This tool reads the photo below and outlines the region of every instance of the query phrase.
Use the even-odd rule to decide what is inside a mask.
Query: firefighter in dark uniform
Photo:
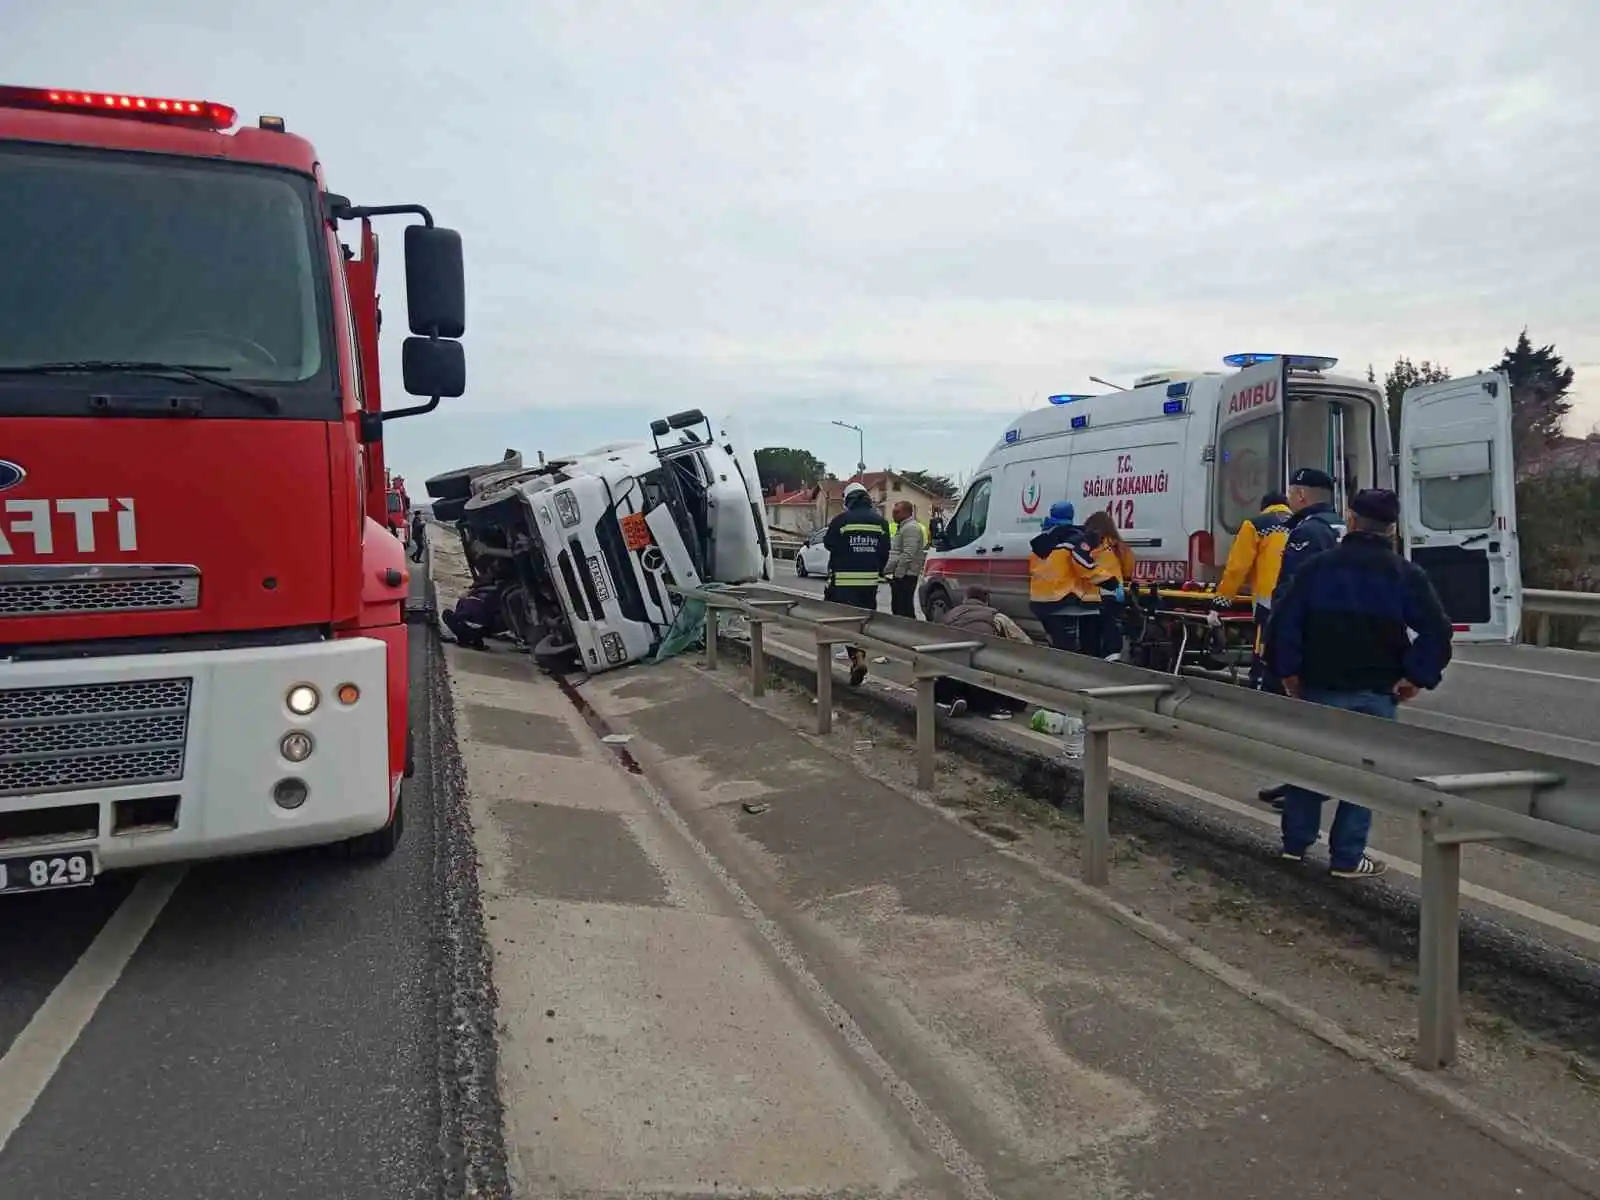
[[[829,554],[829,575],[824,598],[839,603],[874,611],[878,602],[878,588],[890,557],[891,540],[888,522],[873,508],[867,490],[858,481],[846,485],[844,493],[844,510],[829,522],[823,543]],[[858,647],[847,647],[851,663],[850,684],[859,687],[868,674],[866,651]]]

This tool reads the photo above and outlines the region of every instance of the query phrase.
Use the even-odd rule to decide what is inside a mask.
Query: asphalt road
[[[219,1197],[282,1200],[397,1200],[437,1196],[448,1171],[441,1066],[451,1048],[441,1043],[440,963],[447,915],[436,876],[441,853],[429,780],[432,748],[419,742],[417,777],[404,785],[407,830],[397,854],[381,864],[352,864],[316,851],[191,866],[0,1155],[0,1196],[181,1200]],[[148,873],[105,877],[94,888],[37,897],[7,897],[0,909],[0,1062],[52,992],[71,1001],[75,982],[62,982],[107,921]],[[428,688],[413,691],[413,725],[426,729]],[[414,677],[425,671],[427,648],[418,637],[412,651]]]
[[[1600,762],[1600,707],[1595,700],[1600,683],[1600,654],[1526,646],[1460,645],[1441,687],[1404,708],[1401,719],[1446,731],[1592,762]],[[794,575],[792,562],[780,562],[779,584],[821,595],[823,582],[815,577],[802,579]]]

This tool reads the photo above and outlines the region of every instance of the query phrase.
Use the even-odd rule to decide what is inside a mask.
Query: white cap
[[[855,494],[867,495],[867,490],[864,485],[859,482],[852,481],[845,486],[843,495],[846,499]]]

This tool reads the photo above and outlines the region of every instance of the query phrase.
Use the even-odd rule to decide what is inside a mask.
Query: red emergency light
[[[0,108],[6,107],[50,111],[91,113],[95,115],[126,118],[215,131],[227,130],[237,122],[237,111],[231,107],[214,102],[137,96],[118,93],[0,86]]]

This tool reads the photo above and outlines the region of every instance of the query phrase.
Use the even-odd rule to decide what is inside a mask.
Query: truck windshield
[[[125,386],[108,384],[103,373],[26,373],[47,364],[171,363],[216,373],[218,378],[277,396],[284,416],[337,416],[337,387],[327,331],[326,260],[320,246],[313,182],[285,172],[230,163],[84,149],[15,145],[0,147],[0,264],[0,412],[81,412],[85,392],[162,390],[203,396],[205,414],[261,416],[271,411],[243,395],[195,379],[127,378]]]

